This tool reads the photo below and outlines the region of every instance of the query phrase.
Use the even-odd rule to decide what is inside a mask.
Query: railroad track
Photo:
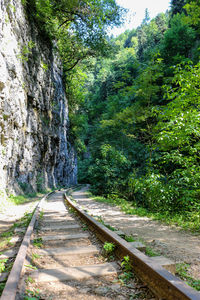
[[[165,299],[180,300],[190,299],[195,300],[200,299],[200,294],[187,286],[180,280],[147,257],[124,240],[81,210],[65,195],[65,200],[67,208],[63,200],[63,192],[57,191],[41,201],[36,210],[30,223],[1,297],[1,300],[28,299],[83,299],[91,300],[98,299],[116,299],[120,300],[131,299]],[[121,262],[124,257],[128,257],[128,261],[124,261],[125,273],[121,267]],[[132,265],[135,274],[146,284],[142,284],[130,269]],[[113,248],[113,252],[109,254],[105,250],[107,246]],[[107,254],[106,259],[102,254]]]

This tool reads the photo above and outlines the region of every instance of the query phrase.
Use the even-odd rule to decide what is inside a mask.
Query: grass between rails
[[[117,206],[121,208],[121,210],[127,214],[133,215],[144,216],[149,217],[154,220],[158,220],[164,222],[165,224],[178,226],[185,230],[189,230],[193,233],[195,233],[200,234],[200,212],[195,212],[191,213],[187,212],[184,214],[173,214],[173,215],[166,211],[165,213],[157,212],[151,212],[144,208],[140,207],[134,207],[131,202],[128,201],[124,199],[115,197],[114,198],[110,197],[106,198],[101,196],[96,196],[91,193],[92,192],[87,192],[88,196],[98,202],[101,202],[109,204],[113,206]]]

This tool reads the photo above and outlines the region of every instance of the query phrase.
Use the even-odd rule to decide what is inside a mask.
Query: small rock
[[[10,243],[16,243],[22,241],[22,237],[18,236],[14,237],[10,240]]]
[[[125,296],[120,295],[118,296],[117,296],[116,300],[124,300],[128,298],[123,297]]]
[[[83,288],[79,289],[79,293],[86,294],[91,290],[91,289],[87,287],[88,288]]]
[[[117,291],[121,288],[120,284],[112,284],[114,285],[110,285],[112,286],[110,287],[112,291]]]
[[[101,295],[105,295],[109,290],[109,288],[107,287],[99,287],[95,289],[95,293]]]
[[[27,228],[22,227],[18,227],[14,229],[14,232],[17,233],[25,233],[26,229]]]
[[[116,233],[116,234],[122,237],[126,236],[125,235],[125,233],[123,231],[119,230],[114,232]]]

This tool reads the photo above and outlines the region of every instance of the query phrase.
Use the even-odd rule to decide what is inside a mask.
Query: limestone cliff
[[[1,0],[0,3],[0,189],[19,190],[19,188],[26,190],[34,189],[34,190],[49,186],[64,185],[75,184],[77,171],[76,154],[72,146],[69,142],[69,131],[68,108],[62,78],[62,67],[60,61],[54,52],[51,45],[43,40],[34,24],[30,24],[26,17],[20,0],[10,0],[12,1]]]

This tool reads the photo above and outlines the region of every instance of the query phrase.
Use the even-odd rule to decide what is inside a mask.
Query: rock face
[[[77,167],[76,154],[73,147],[69,142],[69,129],[68,108],[62,78],[62,67],[59,59],[53,50],[51,45],[41,37],[34,25],[28,22],[22,5],[20,0],[1,0],[0,3],[0,190],[10,189],[17,192],[21,189],[29,191],[31,190],[39,190],[46,187],[51,186],[76,184]]]

